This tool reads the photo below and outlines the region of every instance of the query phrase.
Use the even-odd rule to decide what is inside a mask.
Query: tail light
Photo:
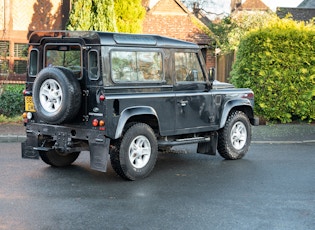
[[[254,98],[254,93],[245,93],[247,94],[243,94],[242,97],[242,98],[246,98],[250,100]]]
[[[33,114],[30,112],[24,112],[22,115],[23,120],[25,124],[29,122],[28,121],[32,119],[33,118]]]
[[[101,131],[105,130],[105,121],[103,120],[93,119],[92,122],[92,126],[95,127],[99,127],[99,130],[103,130]]]
[[[92,124],[94,127],[97,127],[99,123],[100,122],[96,119],[93,119]]]

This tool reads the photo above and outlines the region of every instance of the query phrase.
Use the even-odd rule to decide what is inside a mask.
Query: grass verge
[[[0,114],[0,123],[20,123],[22,122],[22,118],[21,115],[19,115],[12,117],[7,117],[2,114]]]

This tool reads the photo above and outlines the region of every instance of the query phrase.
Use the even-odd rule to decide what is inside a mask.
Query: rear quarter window
[[[111,72],[112,80],[119,83],[128,82],[161,82],[163,79],[163,64],[162,53],[154,51],[111,51]]]

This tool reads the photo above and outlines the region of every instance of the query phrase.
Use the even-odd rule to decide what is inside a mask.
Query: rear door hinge
[[[89,120],[89,116],[87,115],[83,115],[83,119],[81,119],[85,122],[87,122]]]

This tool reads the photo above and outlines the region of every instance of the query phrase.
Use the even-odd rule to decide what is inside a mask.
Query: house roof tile
[[[261,0],[246,0],[240,7],[241,10],[269,10],[269,7],[264,4]]]
[[[212,32],[178,0],[159,0],[151,9],[147,8],[147,13],[143,25],[143,33],[153,34],[157,34],[193,42],[202,45],[206,45],[210,44],[212,40],[208,34]],[[208,33],[203,30],[197,25],[203,25],[205,29],[209,30]]]

